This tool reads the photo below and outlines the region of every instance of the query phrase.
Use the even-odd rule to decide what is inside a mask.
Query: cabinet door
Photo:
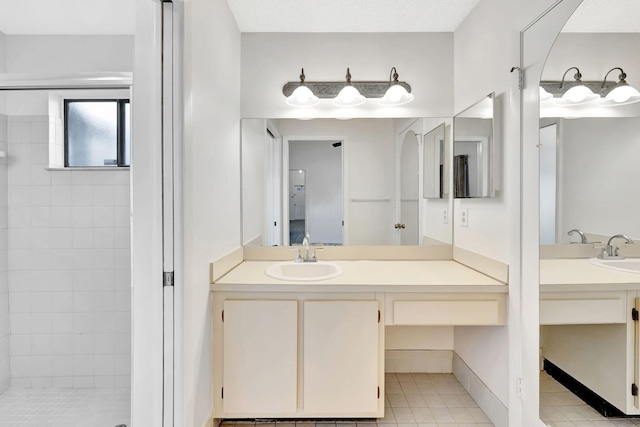
[[[304,411],[308,413],[350,413],[354,416],[375,413],[377,409],[378,389],[378,301],[304,301]]]
[[[224,306],[223,406],[225,414],[295,413],[297,405],[297,301],[274,301],[226,300]]]

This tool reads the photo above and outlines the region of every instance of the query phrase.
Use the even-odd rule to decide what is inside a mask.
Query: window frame
[[[125,146],[124,141],[126,137],[125,115],[125,105],[129,104],[129,109],[131,103],[129,98],[63,98],[63,115],[64,143],[64,168],[111,168],[115,167],[120,168],[129,168],[131,164],[124,164],[125,152]],[[69,104],[76,102],[80,103],[111,102],[117,102],[117,111],[116,118],[117,122],[116,139],[116,165],[69,165],[69,135],[68,116]],[[131,123],[128,127],[131,128]]]

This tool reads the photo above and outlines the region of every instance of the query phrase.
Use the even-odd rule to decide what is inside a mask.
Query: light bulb
[[[414,98],[413,94],[409,93],[404,87],[399,84],[392,84],[386,92],[384,96],[380,101],[382,105],[394,106],[401,105],[411,102]]]
[[[319,98],[315,96],[311,90],[305,85],[300,85],[302,86],[298,86],[290,96],[286,98],[286,103],[291,106],[300,107],[308,107],[317,105],[319,102]]]
[[[596,100],[600,99],[600,95],[594,93],[587,87],[583,85],[578,85],[571,88],[557,101],[557,105],[562,106],[568,106],[585,104]]]
[[[540,103],[543,103],[548,101],[552,99],[553,97],[553,95],[548,92],[542,87],[540,85],[539,90],[539,95]]]
[[[366,98],[360,94],[358,90],[352,85],[347,85],[342,88],[337,97],[333,99],[333,104],[338,106],[349,107],[357,106],[363,104],[366,100]]]
[[[576,103],[584,101],[584,100],[590,91],[584,86],[577,86],[570,89],[565,95],[570,101]]]
[[[607,98],[613,99],[616,103],[622,103],[628,101],[632,95],[639,95],[638,91],[634,88],[629,86],[620,86],[611,91]]]

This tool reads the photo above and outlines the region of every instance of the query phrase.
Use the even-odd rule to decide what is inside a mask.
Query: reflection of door
[[[306,197],[305,180],[305,170],[289,170],[289,212],[290,220],[305,220],[305,201]]]
[[[412,131],[408,131],[405,135],[402,146],[401,153],[401,178],[400,223],[401,245],[418,245],[418,223],[419,225],[418,210],[419,161],[418,150],[418,139],[416,134]]]

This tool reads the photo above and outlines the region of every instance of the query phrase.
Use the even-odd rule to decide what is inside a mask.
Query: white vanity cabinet
[[[226,300],[224,304],[224,313],[223,388],[220,396],[224,398],[225,411],[231,413],[296,412],[297,386],[297,301]]]
[[[296,294],[237,292],[213,292],[213,363],[214,409],[218,418],[382,418],[384,411],[384,340],[382,316],[382,299],[373,294],[300,293]]]
[[[453,261],[365,261],[335,261],[344,272],[338,277],[312,282],[279,280],[264,274],[274,261],[244,261],[212,283],[212,347],[213,417],[220,419],[265,418],[281,419],[344,418],[384,418],[385,326],[504,325],[506,321],[508,287],[498,281]]]
[[[640,294],[640,275],[615,271],[592,265],[587,259],[541,260],[540,314],[541,334],[541,356],[556,366],[623,413],[630,415],[639,415],[640,411],[637,397],[632,394],[633,385],[640,385],[640,329],[633,313]]]
[[[352,413],[357,414],[376,413],[379,395],[378,380],[378,317],[379,309],[377,301],[304,301],[304,355],[303,359],[304,381],[304,411],[319,413]]]

